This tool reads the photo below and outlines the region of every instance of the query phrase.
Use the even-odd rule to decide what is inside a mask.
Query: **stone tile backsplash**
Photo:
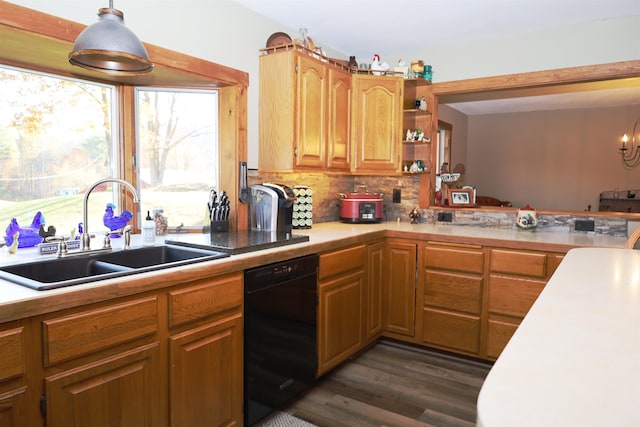
[[[369,192],[383,193],[385,220],[394,221],[399,218],[403,222],[410,222],[409,213],[418,203],[420,177],[416,175],[408,175],[388,177],[382,176],[361,176],[315,173],[288,173],[260,172],[250,169],[248,179],[250,185],[266,182],[282,183],[289,186],[304,185],[313,189],[313,222],[317,223],[335,221],[339,221],[339,194],[355,191],[356,186],[365,185]],[[586,211],[584,215],[554,214],[539,214],[537,230],[567,233],[571,232],[599,234],[617,237],[627,237],[627,219],[615,217],[590,216]],[[445,206],[420,209],[420,223],[437,223],[438,212],[449,212],[453,215],[451,225],[509,229],[515,229],[516,212],[512,207],[506,212],[446,208]],[[575,220],[594,220],[595,228],[594,232],[575,231]],[[401,188],[401,203],[392,203],[393,188]]]

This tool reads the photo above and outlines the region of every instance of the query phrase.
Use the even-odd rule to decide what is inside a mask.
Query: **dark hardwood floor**
[[[394,427],[427,426],[475,426],[476,400],[482,384],[490,368],[490,364],[408,346],[388,341],[381,341],[352,360],[339,367],[321,379],[316,386],[282,411],[321,427],[358,426],[383,426]]]

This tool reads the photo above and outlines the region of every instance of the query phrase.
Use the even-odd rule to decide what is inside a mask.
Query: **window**
[[[117,151],[113,136],[117,134],[115,119],[115,87],[8,67],[0,66],[0,174],[0,223],[2,234],[13,217],[21,226],[30,225],[38,210],[43,213],[47,225],[55,225],[58,234],[69,235],[82,219],[82,206],[83,192],[90,184],[103,177],[114,176],[118,168]],[[92,196],[92,201],[89,205],[91,218],[100,218],[107,202],[117,204],[112,191],[101,191]]]
[[[218,99],[216,91],[136,88],[137,154],[137,166],[144,216],[147,210],[162,209],[171,226],[202,227],[207,219],[206,206],[210,189],[218,189],[218,137],[217,133],[218,111]]]
[[[119,134],[116,86],[71,79],[22,69],[0,66],[0,91],[3,95],[0,105],[0,225],[3,234],[13,217],[22,226],[30,225],[37,212],[42,212],[47,226],[54,225],[58,235],[69,235],[82,221],[82,207],[85,189],[100,178],[118,177],[118,170],[135,167],[138,182],[132,182],[141,192],[141,215],[156,208],[162,209],[171,226],[202,227],[206,217],[206,205],[210,188],[218,188],[218,93],[212,90],[136,88],[136,160],[118,157],[122,150],[114,136]],[[107,231],[100,221],[108,202],[116,205],[116,215],[121,213],[116,188],[110,184],[94,189],[89,202],[89,227],[91,232]]]

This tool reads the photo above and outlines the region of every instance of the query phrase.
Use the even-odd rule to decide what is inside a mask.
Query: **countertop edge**
[[[424,241],[433,240],[528,249],[565,252],[572,248],[593,244],[593,239],[587,239],[582,242],[564,242],[557,235],[551,236],[506,232],[495,230],[475,230],[470,227],[416,225],[405,223],[387,222],[376,224],[321,223],[308,230],[293,230],[299,234],[308,234],[311,239],[307,242],[240,254],[226,258],[106,280],[46,291],[36,291],[0,279],[0,283],[6,287],[0,302],[0,322],[3,323],[56,311],[161,289],[179,282],[187,282],[240,271],[257,266],[314,253],[319,253],[359,243],[365,243],[386,237],[395,237]],[[610,239],[604,242],[624,245],[623,239]]]

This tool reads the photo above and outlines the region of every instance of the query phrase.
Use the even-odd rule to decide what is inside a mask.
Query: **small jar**
[[[538,223],[537,211],[532,207],[528,203],[523,207],[518,209],[516,219],[516,225],[521,229],[530,231],[535,229]]]
[[[430,82],[432,81],[432,66],[430,65],[425,65],[423,75],[424,79]]]
[[[154,211],[154,221],[155,225],[156,235],[166,235],[168,231],[168,222],[167,218],[163,214],[163,209],[159,209],[155,208]]]

